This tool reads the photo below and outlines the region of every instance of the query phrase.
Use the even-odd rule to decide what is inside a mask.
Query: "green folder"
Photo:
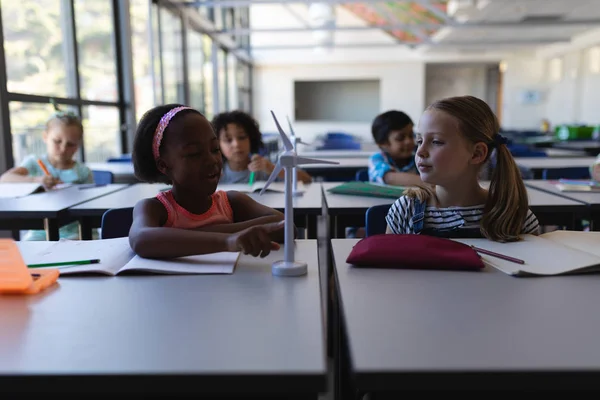
[[[363,196],[386,198],[392,198],[397,199],[403,195],[406,188],[401,186],[382,185],[358,181],[350,181],[328,189],[329,193]]]

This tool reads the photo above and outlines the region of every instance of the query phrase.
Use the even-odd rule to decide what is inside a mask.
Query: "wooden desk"
[[[376,205],[387,204],[391,205],[396,199],[349,195],[333,194],[327,191],[330,188],[341,184],[341,182],[322,182],[325,205],[327,209],[327,213],[332,219],[331,233],[333,238],[344,237],[345,228],[351,226],[365,226],[365,215],[368,208]],[[586,205],[582,202],[545,192],[532,187],[526,186],[528,188],[529,206],[536,215],[541,225],[561,225],[573,230],[577,221],[587,216],[588,212]],[[481,181],[482,186],[488,188],[489,182]]]
[[[104,186],[82,189],[85,185],[76,185],[62,189],[34,194],[19,198],[0,198],[0,228],[13,230],[32,229],[46,229],[48,240],[59,240],[59,219],[68,217],[67,209],[76,205],[122,190],[128,186],[124,184],[112,184]]]
[[[600,230],[600,193],[572,192],[562,192],[553,184],[548,180],[538,180],[534,181],[525,181],[526,185],[532,188],[549,193],[553,195],[584,203],[589,207],[590,215],[593,230]]]
[[[317,398],[317,394],[326,390],[326,370],[317,245],[315,240],[298,240],[296,256],[308,263],[308,274],[302,277],[284,278],[271,275],[271,262],[283,258],[283,248],[264,259],[241,255],[233,275],[135,275],[116,277],[59,277],[59,286],[37,296],[0,296],[0,390],[11,393],[146,394],[175,396],[184,394],[211,397],[215,395],[234,394],[239,396],[278,395],[282,398]],[[23,252],[44,246],[40,243],[22,242],[20,246]]]
[[[114,208],[119,208],[134,207],[137,202],[143,199],[148,198],[155,197],[161,190],[169,188],[169,185],[163,184],[158,184],[136,183],[124,189],[102,197],[80,204],[67,210],[68,214],[73,217],[78,219],[80,222],[82,240],[88,240],[92,239],[92,229],[100,227],[103,214],[108,210]]]
[[[124,183],[131,184],[140,182],[138,178],[134,174],[134,168],[132,162],[107,162],[103,163],[85,163],[89,168],[93,170],[98,170],[109,171],[113,173],[115,181],[115,183]]]
[[[327,181],[343,181],[354,180],[357,171],[368,168],[369,159],[364,157],[349,158],[331,159],[319,157],[326,160],[339,162],[339,164],[312,164],[302,165],[302,168],[314,178],[321,179]]]
[[[516,163],[531,170],[533,173],[535,179],[542,179],[542,170],[547,169],[556,169],[570,167],[588,167],[593,164],[596,158],[594,157],[515,157]]]
[[[340,307],[340,362],[348,362],[349,374],[342,373],[342,388],[352,376],[352,386],[363,391],[388,392],[407,390],[492,389],[572,390],[595,389],[600,375],[600,348],[597,344],[600,321],[597,305],[600,300],[600,275],[570,276],[543,278],[515,278],[491,268],[476,272],[371,269],[351,267],[345,261],[357,239],[333,239],[332,246],[335,274]],[[398,393],[389,398],[400,398]]]
[[[597,156],[600,152],[600,141],[594,140],[573,140],[571,141],[560,141],[553,144],[553,147],[559,149],[574,150],[578,150],[583,151],[592,156]]]

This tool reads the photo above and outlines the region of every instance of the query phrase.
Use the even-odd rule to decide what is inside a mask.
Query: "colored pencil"
[[[509,261],[520,264],[525,264],[525,261],[520,259],[508,256],[502,254],[479,248],[475,246],[471,246],[474,250],[480,253],[481,253],[495,257]]]
[[[100,260],[98,259],[91,259],[89,260],[68,261],[64,262],[47,263],[33,264],[28,264],[28,268],[53,267],[58,266],[60,266],[81,265],[90,264],[95,264],[100,262]]]
[[[50,176],[52,176],[51,175],[47,168],[41,160],[42,159],[38,159],[37,162],[40,167],[44,173],[45,175]]]

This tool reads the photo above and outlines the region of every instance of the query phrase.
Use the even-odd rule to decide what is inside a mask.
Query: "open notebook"
[[[553,184],[562,192],[593,192],[600,193],[600,183],[592,180],[573,180],[561,179],[557,181],[553,181]]]
[[[84,241],[74,240],[59,240],[45,249],[36,253],[22,252],[24,260],[28,265],[98,259],[101,262],[93,264],[56,266],[47,268],[59,268],[61,276],[77,274],[99,274],[111,276],[115,276],[128,271],[133,271],[162,274],[233,274],[240,252],[225,252],[163,260],[147,259],[139,257],[131,250],[128,237],[122,238]]]
[[[0,198],[16,198],[26,196],[31,194],[38,193],[46,191],[44,187],[40,183],[17,182],[7,182],[5,183],[0,183]],[[72,186],[72,184],[57,184],[52,190],[57,190]]]
[[[520,242],[502,243],[495,242],[485,239],[451,239],[487,250],[523,260],[525,264],[520,264],[484,254],[480,255],[485,264],[513,276],[550,276],[600,272],[600,232],[564,231],[554,231],[537,236],[524,234]]]

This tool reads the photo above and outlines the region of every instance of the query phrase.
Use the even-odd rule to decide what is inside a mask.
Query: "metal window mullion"
[[[68,74],[67,79],[69,92],[68,95],[74,98],[81,99],[81,85],[79,71],[79,61],[77,41],[74,0],[61,0],[62,9],[61,20],[63,23],[63,31],[66,37],[64,42],[65,44],[65,55],[70,66],[66,71],[71,71],[72,67],[72,74]],[[82,161],[85,161],[85,140],[83,137],[80,149]],[[82,107],[80,103],[76,105],[78,115],[83,119]]]
[[[120,124],[120,135],[121,153],[128,153],[132,147],[136,125],[135,112],[135,91],[133,79],[133,66],[132,45],[131,41],[132,33],[130,19],[130,0],[113,0],[113,14],[115,27],[113,38],[115,46],[119,112]]]
[[[218,43],[214,40],[211,40],[212,47],[211,50],[211,60],[213,72],[212,76],[214,81],[212,82],[213,88],[213,114],[216,115],[225,110],[220,110],[219,97],[219,86],[218,82],[219,76],[218,53],[219,49]]]
[[[89,100],[77,98],[68,98],[55,96],[37,95],[25,94],[21,93],[7,92],[7,97],[9,101],[14,101],[34,103],[43,103],[48,104],[52,98],[54,100],[58,103],[77,107],[93,105],[104,106],[112,106],[119,107],[119,102],[114,102],[98,100]]]
[[[157,21],[158,33],[159,59],[160,73],[159,73],[161,81],[161,99],[160,103],[163,104],[165,103],[165,88],[164,71],[163,58],[164,54],[163,53],[163,37],[162,33],[161,10],[161,6],[157,4]]]
[[[179,11],[178,14],[180,22],[181,32],[182,64],[183,82],[183,91],[184,97],[183,102],[185,105],[189,105],[191,100],[189,83],[190,85],[189,77],[188,58],[189,60],[188,47],[188,40],[187,35],[189,27],[187,16],[183,12]]]
[[[3,172],[13,167],[14,163],[12,144],[12,139],[8,93],[7,88],[7,71],[5,54],[1,6],[0,9],[0,114],[1,126],[0,126],[2,138],[0,141],[0,171]]]

